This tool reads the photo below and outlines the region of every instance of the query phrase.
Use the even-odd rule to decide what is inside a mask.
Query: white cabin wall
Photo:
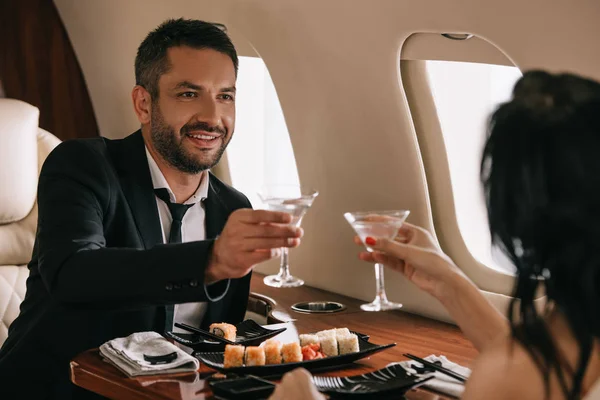
[[[352,231],[341,215],[346,211],[377,209],[407,208],[412,211],[409,221],[434,230],[428,191],[418,142],[402,85],[399,67],[400,48],[407,37],[416,32],[469,32],[495,45],[506,57],[496,57],[491,62],[512,61],[523,70],[533,68],[575,72],[600,80],[600,49],[595,42],[600,35],[600,3],[593,0],[578,1],[512,0],[497,1],[397,0],[271,0],[55,0],[83,70],[102,135],[112,138],[123,137],[138,128],[131,105],[130,92],[134,84],[133,63],[137,47],[146,34],[164,20],[171,17],[197,18],[225,24],[241,55],[260,55],[265,61],[278,92],[294,148],[301,182],[319,189],[321,193],[303,223],[306,235],[300,248],[292,251],[291,270],[310,285],[370,301],[374,294],[374,269],[356,259],[357,248],[352,244]],[[405,304],[406,310],[443,318],[445,314],[435,301],[411,287],[399,275],[387,272],[388,297]],[[483,279],[490,274],[477,274],[478,263],[470,257],[461,265],[482,289],[502,295],[510,295],[510,284],[504,279]],[[275,272],[275,262],[258,269]]]

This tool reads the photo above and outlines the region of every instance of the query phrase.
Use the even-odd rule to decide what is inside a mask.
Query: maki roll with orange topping
[[[233,325],[226,323],[212,323],[209,328],[209,332],[213,334],[226,339],[230,341],[236,341],[237,328]]]

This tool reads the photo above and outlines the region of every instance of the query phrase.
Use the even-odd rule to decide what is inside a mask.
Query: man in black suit
[[[248,300],[250,274],[253,266],[275,256],[279,247],[296,247],[303,232],[289,225],[291,218],[288,214],[254,210],[245,196],[217,179],[207,171],[219,161],[232,136],[235,117],[235,87],[238,61],[235,49],[226,34],[214,25],[200,21],[178,19],[167,21],[148,35],[139,48],[135,63],[136,85],[132,93],[134,108],[142,129],[122,140],[92,139],[64,142],[51,153],[43,166],[38,187],[39,221],[25,298],[19,315],[10,328],[8,338],[0,351],[0,394],[2,398],[61,399],[94,397],[89,393],[69,383],[69,360],[78,353],[114,338],[149,330],[161,332],[172,329],[174,319],[205,327],[214,322],[241,322]]]

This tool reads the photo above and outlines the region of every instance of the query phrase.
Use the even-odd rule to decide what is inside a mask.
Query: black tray
[[[433,378],[433,376],[424,377],[415,375],[408,374],[401,366],[396,364],[367,374],[344,377],[313,377],[313,381],[317,387],[319,391],[336,398],[345,397],[360,398],[376,398],[381,399],[393,394],[396,396],[416,387]]]
[[[238,367],[225,369],[223,364],[224,356],[224,352],[200,352],[194,353],[195,357],[208,366],[221,372],[239,374],[249,374],[261,376],[281,375],[300,366],[308,370],[335,369],[335,367],[343,368],[348,364],[369,356],[373,354],[395,346],[395,343],[383,345],[378,345],[368,342],[368,336],[357,333],[359,345],[359,352],[294,363],[286,363],[260,366]]]
[[[256,346],[264,341],[281,333],[288,328],[281,328],[273,330],[269,329],[263,327],[253,320],[248,319],[236,325],[237,333],[235,342],[240,345],[247,346]],[[191,333],[175,333],[170,331],[165,333],[166,336],[185,346],[192,348],[195,351],[217,351],[224,350],[225,344],[220,343],[206,339],[197,334]]]

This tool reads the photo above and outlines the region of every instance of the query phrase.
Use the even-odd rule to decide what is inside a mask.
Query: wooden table
[[[361,301],[310,287],[287,289],[276,289],[263,285],[261,274],[254,274],[251,287],[255,312],[264,312],[270,323],[291,322],[298,332],[305,333],[336,327],[347,327],[351,330],[371,335],[370,341],[377,344],[396,343],[395,347],[376,354],[346,369],[316,374],[324,376],[344,376],[361,374],[385,367],[388,363],[405,360],[401,353],[407,352],[423,357],[432,354],[443,354],[453,361],[468,366],[478,353],[456,326],[399,311],[392,311],[373,313],[360,311]],[[77,356],[71,361],[71,380],[75,384],[102,395],[116,400],[161,399],[176,400],[214,399],[206,379],[214,371],[203,365],[197,373],[193,373],[136,378],[130,378],[111,365],[102,360],[97,349],[91,349]],[[301,314],[290,309],[295,302],[320,300],[335,301],[345,304],[347,308],[341,312],[330,314]],[[408,399],[445,399],[449,398],[421,389],[415,389],[406,394]]]

